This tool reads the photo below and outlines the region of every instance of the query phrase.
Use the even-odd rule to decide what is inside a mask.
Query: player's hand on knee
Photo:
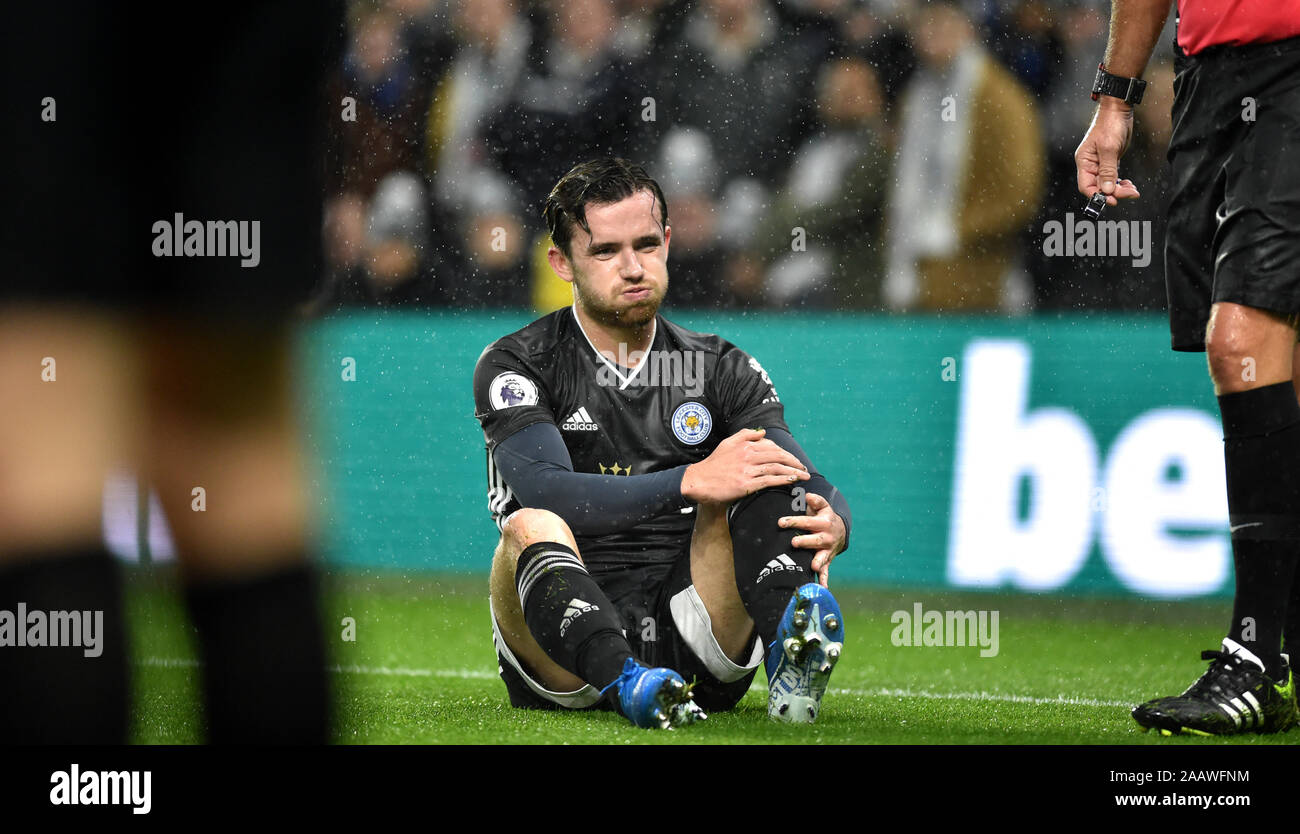
[[[688,466],[681,487],[683,496],[695,503],[731,502],[767,488],[785,486],[810,477],[805,467],[796,457],[764,437],[764,430],[744,429],[723,440],[705,460]]]
[[[1129,179],[1118,179],[1118,162],[1129,145],[1133,126],[1132,108],[1120,102],[1112,104],[1103,99],[1086,134],[1075,152],[1077,184],[1080,193],[1088,197],[1099,191],[1107,195],[1107,204],[1113,206],[1121,199],[1139,197],[1140,193]]]
[[[842,518],[832,509],[828,501],[821,495],[810,492],[806,495],[808,515],[784,516],[777,523],[783,528],[792,528],[805,531],[791,540],[792,547],[816,550],[810,567],[817,574],[823,587],[828,587],[829,567],[834,557],[844,550],[846,531]]]

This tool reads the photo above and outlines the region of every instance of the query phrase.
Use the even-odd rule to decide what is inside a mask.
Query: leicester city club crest
[[[697,402],[686,402],[677,408],[672,417],[671,423],[673,431],[677,438],[688,445],[697,445],[707,438],[711,430],[712,424],[712,418],[708,410],[701,404]]]

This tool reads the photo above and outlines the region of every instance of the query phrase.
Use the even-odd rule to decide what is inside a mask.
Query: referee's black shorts
[[[339,105],[327,112],[323,84],[338,65],[343,29],[342,3],[335,0],[265,0],[261,2],[189,5],[147,0],[118,3],[97,1],[18,3],[0,35],[0,74],[5,78],[3,170],[5,220],[0,226],[0,256],[7,276],[0,283],[0,301],[86,302],[119,310],[150,309],[279,318],[309,293],[319,274],[324,168],[322,148],[329,118],[339,119]],[[253,247],[252,222],[258,221],[257,256],[160,256],[155,251],[158,221],[174,224],[178,212],[185,221],[245,222],[244,244]]]
[[[1166,272],[1173,350],[1202,352],[1212,303],[1231,302],[1287,315],[1300,313],[1300,37],[1272,43],[1237,47],[1215,47],[1192,57],[1177,55],[1175,66],[1173,129],[1169,149],[1173,185],[1166,242]]]

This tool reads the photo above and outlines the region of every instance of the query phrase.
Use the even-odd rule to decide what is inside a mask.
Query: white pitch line
[[[447,677],[467,679],[481,679],[486,680],[498,678],[496,674],[481,670],[459,669],[417,669],[402,667],[372,667],[355,665],[326,667],[328,671],[335,673],[407,677]]]
[[[975,701],[1110,708],[1131,706],[1130,702],[1063,696],[1049,697],[983,692],[937,692],[922,690],[879,688],[875,689],[844,688],[829,688],[828,693],[878,698],[887,697],[944,700]],[[326,667],[331,673],[405,677],[429,677],[486,680],[496,679],[498,674],[484,670],[464,669],[427,669],[400,667],[347,665],[337,666]],[[192,659],[147,657],[139,665],[172,668],[198,667],[201,663]]]
[[[481,670],[459,669],[424,669],[401,667],[345,665],[326,666],[327,671],[336,674],[354,674],[407,677],[449,677],[467,679],[481,679],[488,680],[498,678],[496,674]],[[138,665],[168,668],[195,668],[202,664],[196,659],[148,657],[140,661]]]
[[[950,700],[984,701],[1044,705],[1084,706],[1093,707],[1131,707],[1131,702],[1105,700],[1064,696],[1048,697],[982,692],[959,692],[951,693],[882,688],[874,690],[858,689],[831,688],[827,691],[833,694],[846,694],[871,697],[890,697]]]
[[[201,665],[198,660],[181,658],[170,658],[148,657],[140,661],[136,665],[147,666],[152,666],[168,668],[180,668],[197,667]]]

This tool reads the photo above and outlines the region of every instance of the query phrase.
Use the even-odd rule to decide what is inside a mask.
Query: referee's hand
[[[1120,100],[1109,96],[1102,96],[1101,103],[1086,134],[1075,152],[1078,191],[1089,199],[1099,190],[1106,195],[1107,206],[1117,205],[1118,199],[1136,198],[1141,195],[1130,180],[1118,178],[1118,161],[1130,144],[1133,126],[1133,108]]]

